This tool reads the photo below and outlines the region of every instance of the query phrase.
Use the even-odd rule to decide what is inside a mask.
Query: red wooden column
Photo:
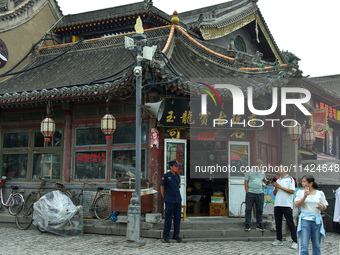
[[[70,182],[71,178],[72,170],[71,172],[72,166],[71,168],[72,156],[72,145],[73,141],[72,132],[72,115],[71,110],[67,110],[66,112],[65,110],[65,125],[63,137],[64,139],[63,146],[63,161],[62,168],[63,180],[66,182]]]

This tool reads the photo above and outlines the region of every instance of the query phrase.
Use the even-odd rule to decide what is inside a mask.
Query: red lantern
[[[110,114],[106,114],[101,120],[101,129],[106,136],[106,140],[111,140],[111,134],[113,134],[115,132],[116,128],[116,120],[114,116]]]
[[[41,122],[41,132],[44,136],[45,138],[45,142],[49,142],[51,141],[50,137],[52,137],[55,132],[55,124],[54,120],[48,117]]]

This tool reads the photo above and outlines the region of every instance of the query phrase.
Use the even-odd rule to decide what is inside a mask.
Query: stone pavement
[[[125,247],[125,236],[120,236],[87,234],[77,237],[64,237],[46,233],[41,233],[36,229],[23,231],[17,229],[0,227],[0,254],[5,255],[11,255],[15,254],[26,255],[43,255],[47,254],[52,255],[64,255],[73,254],[77,255],[90,254],[99,254],[103,255],[110,254],[130,255],[145,254],[153,255],[158,254],[202,254],[206,255],[213,254],[223,254],[242,255],[263,254],[267,255],[274,254],[298,254],[297,251],[290,249],[290,242],[286,241],[282,247],[273,247],[270,241],[232,241],[210,242],[186,242],[180,243],[172,242],[168,244],[163,243],[158,239],[146,239],[146,245],[139,248]],[[322,254],[329,255],[340,255],[340,235],[336,233],[327,233],[325,242],[322,246]]]

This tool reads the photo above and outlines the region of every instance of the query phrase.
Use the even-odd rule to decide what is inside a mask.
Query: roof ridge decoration
[[[153,1],[151,0],[144,0],[145,4],[144,5],[144,9],[149,11],[153,5]]]
[[[219,38],[231,33],[241,28],[254,21],[256,21],[257,26],[259,26],[267,41],[276,58],[278,59],[280,64],[285,63],[279,51],[277,46],[269,32],[265,24],[261,18],[262,16],[257,6],[255,6],[245,13],[243,13],[234,18],[230,20],[230,23],[226,22],[222,26],[218,27],[215,26],[213,27],[205,25],[200,27],[201,34],[204,40],[209,40]]]
[[[220,22],[209,22],[209,23],[202,21],[201,23],[200,30],[202,35],[205,40],[209,40],[218,38],[226,35],[242,27],[243,27],[256,19],[256,15],[258,8],[257,6],[253,6],[252,8],[236,16],[233,16],[227,19]]]
[[[194,39],[185,31],[181,27],[177,25],[173,25],[168,39],[166,44],[162,51],[163,53],[167,52],[174,37],[174,32],[175,28],[179,31],[191,41],[201,48],[214,55],[220,57],[229,61],[232,61],[237,62],[237,58],[232,58],[216,52],[203,45]],[[272,66],[265,66],[264,63],[262,65],[256,68],[254,68],[240,67],[239,69],[243,71],[252,71],[250,72],[259,71],[263,71],[273,69],[271,70],[276,69],[282,67],[286,67],[289,65],[285,64],[280,64]],[[227,65],[231,68],[233,66]]]
[[[90,39],[82,41],[82,43],[75,47],[72,51],[93,49],[96,48],[109,47],[119,45],[124,45],[124,36],[129,36],[137,32],[129,32],[131,33],[120,34],[106,37]],[[60,53],[65,51],[65,48],[77,42],[68,43],[50,46],[44,47],[39,48],[39,53],[38,51],[39,56],[46,55],[51,55]],[[145,29],[145,33],[150,37],[157,36],[159,37],[166,36],[165,32],[161,31],[162,29],[168,31],[167,29],[171,27],[171,25],[149,29]]]

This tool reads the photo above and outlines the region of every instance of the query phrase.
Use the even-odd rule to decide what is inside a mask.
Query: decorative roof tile
[[[134,78],[132,72],[135,62],[133,55],[124,46],[124,36],[130,35],[121,35],[106,38],[84,41],[63,45],[48,47],[39,49],[36,56],[30,64],[11,78],[0,84],[0,105],[11,105],[26,101],[63,100],[81,97],[95,97],[109,93],[130,93],[128,90],[135,85],[131,82]],[[287,65],[275,68],[251,70],[243,70],[236,64],[237,60],[216,52],[203,45],[199,40],[195,40],[186,33],[184,29],[175,25],[154,29],[145,30],[150,45],[157,45],[168,56],[173,66],[181,75],[180,79],[168,86],[187,92],[185,85],[193,78],[263,78],[270,79],[260,88],[258,93],[262,94],[270,91],[266,86],[269,81],[283,75],[290,77],[296,76],[299,72],[295,65]],[[177,75],[167,67],[163,61],[154,62],[154,70],[160,78],[168,81],[174,79]],[[30,71],[25,72],[28,68]]]

